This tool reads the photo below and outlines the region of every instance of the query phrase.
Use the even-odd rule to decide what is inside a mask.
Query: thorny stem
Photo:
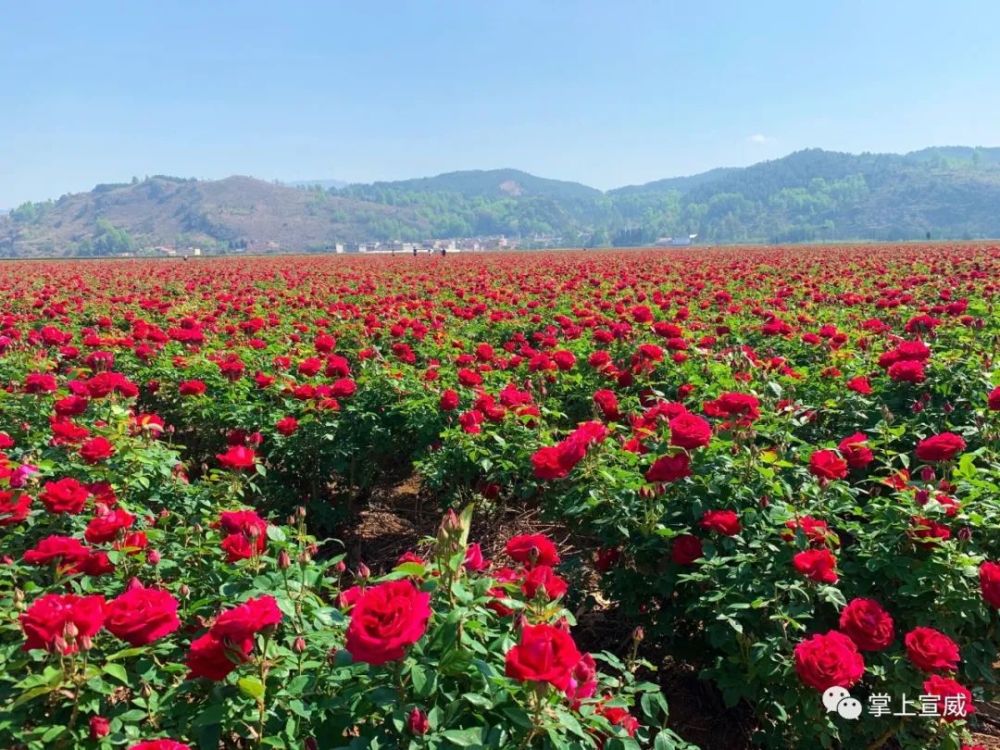
[[[520,746],[522,748],[528,748],[535,737],[542,732],[543,695],[546,689],[545,685],[537,684],[532,691],[531,695],[532,711],[532,730],[525,737]]]
[[[266,681],[269,668],[269,663],[267,659],[267,651],[271,634],[265,634],[263,641],[260,662],[260,679],[262,690],[262,696],[257,700],[259,713],[257,737],[258,748],[263,747],[266,718]]]

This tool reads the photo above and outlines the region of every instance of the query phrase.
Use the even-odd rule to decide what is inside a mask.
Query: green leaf
[[[460,747],[473,747],[482,745],[482,730],[478,728],[469,728],[471,729],[453,730],[448,730],[441,732],[441,736],[453,744]]]
[[[280,526],[274,525],[268,525],[267,530],[267,536],[271,541],[278,542],[286,542],[286,536],[284,531]]]
[[[426,673],[424,669],[418,665],[414,665],[411,671],[411,679],[414,692],[418,697],[423,697],[428,682]]]
[[[108,675],[127,685],[129,681],[128,675],[125,669],[122,665],[114,663],[108,663],[103,668],[103,672]]]
[[[39,696],[50,693],[57,689],[59,685],[51,685],[53,686],[44,685],[26,691],[19,696],[9,707],[11,709],[15,708]]]
[[[130,658],[147,652],[147,647],[133,647],[115,653],[107,657],[106,661],[117,661],[117,660]]]
[[[265,693],[265,687],[257,677],[249,676],[238,679],[238,687],[243,694],[258,701],[262,699]]]
[[[222,720],[225,707],[223,703],[215,703],[209,705],[205,710],[194,719],[193,724],[194,727],[205,727],[220,724]]]
[[[46,743],[50,742],[60,736],[66,731],[66,727],[62,726],[53,726],[48,728],[48,730],[44,732],[40,738],[40,742]]]

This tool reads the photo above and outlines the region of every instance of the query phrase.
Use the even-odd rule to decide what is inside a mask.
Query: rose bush
[[[978,715],[844,721],[821,707],[819,685],[846,682],[860,699],[937,690],[974,707],[996,696],[997,612],[1000,600],[1000,372],[997,368],[999,249],[986,245],[475,257],[210,260],[181,265],[122,261],[10,265],[0,319],[0,744],[12,747],[418,747],[672,747],[660,693],[635,677],[644,656],[693,664],[731,702],[753,709],[759,745],[958,748]],[[563,550],[543,535],[519,534],[497,561],[468,543],[466,518],[380,579],[351,574],[334,537],[363,508],[375,484],[408,475],[412,467],[442,511],[471,502],[496,519],[509,507],[538,509],[571,537]],[[646,638],[604,656],[580,652],[571,615],[599,605],[627,630],[642,625]]]

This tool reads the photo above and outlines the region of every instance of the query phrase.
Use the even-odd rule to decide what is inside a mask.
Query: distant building
[[[699,234],[695,233],[696,234],[683,235],[675,237],[662,237],[657,239],[655,243],[658,246],[689,246],[695,241]]]

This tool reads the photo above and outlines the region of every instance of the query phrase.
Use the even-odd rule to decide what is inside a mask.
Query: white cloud
[[[758,145],[763,145],[772,144],[777,141],[775,138],[758,133],[748,136],[746,140],[750,143]]]

